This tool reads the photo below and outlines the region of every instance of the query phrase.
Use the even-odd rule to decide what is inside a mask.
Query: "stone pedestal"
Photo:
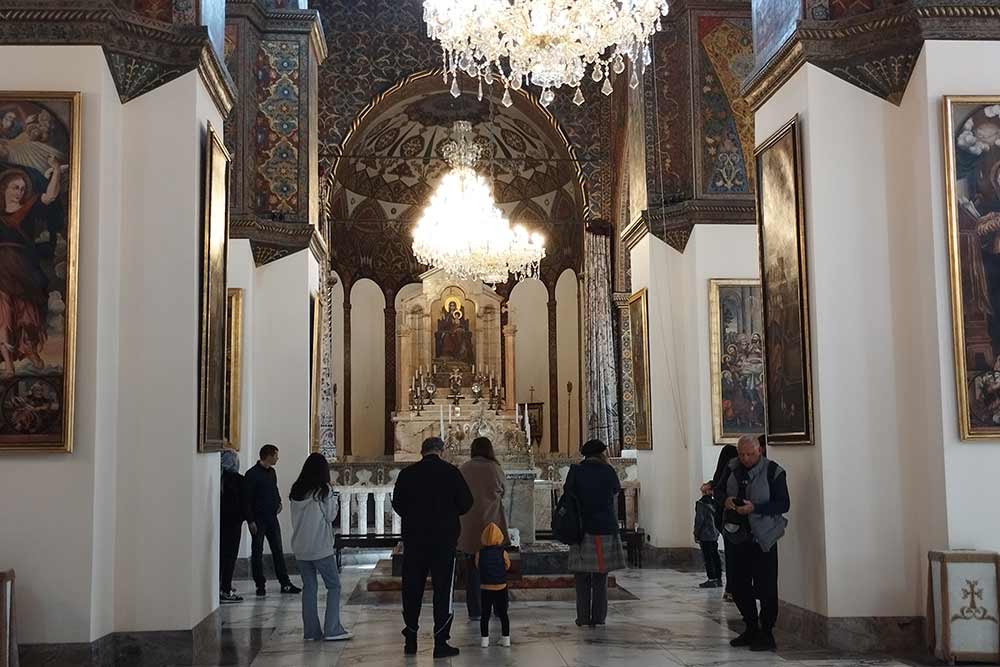
[[[506,481],[504,503],[504,509],[507,519],[508,527],[519,531],[521,545],[527,545],[535,542],[535,522],[534,507],[535,485],[535,470],[505,470]]]

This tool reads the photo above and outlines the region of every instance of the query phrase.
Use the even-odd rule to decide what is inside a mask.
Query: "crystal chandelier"
[[[545,255],[544,241],[538,233],[529,234],[520,224],[512,228],[494,201],[489,183],[473,169],[482,153],[482,147],[473,142],[471,123],[459,120],[454,127],[454,139],[442,146],[442,154],[452,169],[441,180],[413,232],[413,251],[418,261],[444,270],[456,278],[476,280],[492,285],[506,282],[510,274],[517,279],[538,277],[540,264]]]
[[[653,34],[661,28],[661,19],[668,11],[668,0],[424,0],[424,17],[429,36],[442,42],[446,84],[451,79],[451,93],[457,97],[459,93],[457,74],[461,71],[478,80],[480,100],[484,81],[488,87],[496,78],[504,86],[503,105],[511,106],[510,89],[518,90],[528,83],[541,88],[540,102],[547,107],[555,98],[554,89],[565,85],[576,89],[572,102],[579,105],[585,101],[580,86],[589,66],[592,81],[603,82],[602,91],[606,96],[612,92],[611,74],[623,74],[628,60],[631,69],[630,86],[638,86],[638,77],[651,62],[650,43]]]

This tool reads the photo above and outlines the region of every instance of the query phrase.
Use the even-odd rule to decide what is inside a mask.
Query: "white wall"
[[[580,341],[578,287],[579,283],[575,272],[571,269],[566,269],[560,276],[556,284],[557,338],[557,358],[559,409],[559,450],[565,454],[578,453],[583,441],[580,420],[580,397],[582,390],[580,371]],[[572,382],[573,388],[571,396],[567,392],[567,382]],[[571,399],[567,406],[567,398]]]
[[[385,300],[383,291],[370,279],[362,279],[354,284],[351,291],[351,401],[352,455],[360,457],[384,456],[385,451]]]
[[[543,283],[536,279],[527,279],[517,283],[512,290],[509,299],[508,324],[516,327],[515,342],[515,399],[517,403],[543,402],[543,434],[540,451],[550,452],[550,410],[549,382],[548,327],[548,293]],[[533,386],[534,394],[530,391]]]
[[[277,471],[279,489],[282,499],[287,498],[290,488],[310,451],[310,310],[311,294],[318,288],[318,266],[311,252],[305,249],[256,269],[253,296],[253,340],[252,351],[253,375],[256,382],[253,398],[254,442],[245,441],[250,451],[251,465],[257,461],[259,449],[265,444],[273,444],[279,448]],[[279,516],[285,553],[290,554],[291,524],[286,502],[286,509]]]
[[[0,59],[20,66],[4,68],[0,78],[4,90],[58,90],[82,92],[82,142],[79,255],[76,406],[73,453],[53,455],[4,455],[0,460],[0,566],[17,570],[18,638],[23,643],[50,642],[85,642],[109,631],[113,623],[112,600],[115,593],[110,575],[114,564],[116,434],[113,427],[117,412],[117,361],[119,306],[116,296],[120,275],[122,110],[100,47],[4,47],[0,47]]]

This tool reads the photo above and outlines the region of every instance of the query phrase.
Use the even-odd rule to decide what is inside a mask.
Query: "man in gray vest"
[[[789,511],[790,502],[785,471],[776,463],[763,456],[757,438],[745,435],[740,438],[738,445],[738,457],[730,462],[728,471],[721,476],[715,488],[715,497],[724,507],[723,526],[726,548],[726,559],[730,564],[730,583],[734,599],[746,625],[745,631],[729,643],[734,647],[749,646],[751,651],[773,651],[776,647],[773,631],[778,612],[778,563],[777,542],[783,535],[788,521],[783,515]],[[756,599],[761,600],[759,613]]]

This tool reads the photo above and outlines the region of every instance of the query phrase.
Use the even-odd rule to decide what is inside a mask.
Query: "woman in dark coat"
[[[243,600],[232,587],[232,580],[241,540],[243,523],[246,519],[243,498],[244,477],[239,472],[239,460],[237,451],[228,449],[222,451],[221,458],[222,475],[221,484],[220,527],[220,603],[235,603]]]
[[[615,501],[621,487],[617,474],[608,461],[605,444],[598,440],[590,440],[580,449],[584,459],[582,463],[572,466],[564,486],[564,492],[573,492],[579,500],[583,523],[584,535],[581,544],[570,546],[569,569],[574,572],[576,587],[577,613],[576,623],[579,627],[605,625],[608,605],[607,582],[608,572],[625,567],[625,558],[621,540]]]
[[[730,461],[738,456],[738,451],[735,445],[725,445],[721,451],[719,456],[715,473],[711,481],[704,483],[701,490],[703,494],[709,493],[714,494],[715,490],[725,483],[725,478],[728,474]],[[730,588],[730,570],[731,560],[728,556],[731,552],[726,541],[725,533],[722,529],[722,508],[715,514],[717,527],[723,536],[724,552],[726,556],[725,568],[726,576],[724,599],[732,602],[732,594]]]
[[[462,464],[459,469],[471,492],[474,500],[472,508],[460,517],[461,532],[457,548],[466,556],[466,601],[470,620],[478,620],[481,614],[481,594],[478,570],[475,566],[475,558],[482,546],[481,537],[486,526],[493,523],[500,529],[506,543],[508,534],[507,524],[502,502],[505,494],[505,474],[495,455],[491,441],[485,437],[477,437],[471,443],[470,460]]]

